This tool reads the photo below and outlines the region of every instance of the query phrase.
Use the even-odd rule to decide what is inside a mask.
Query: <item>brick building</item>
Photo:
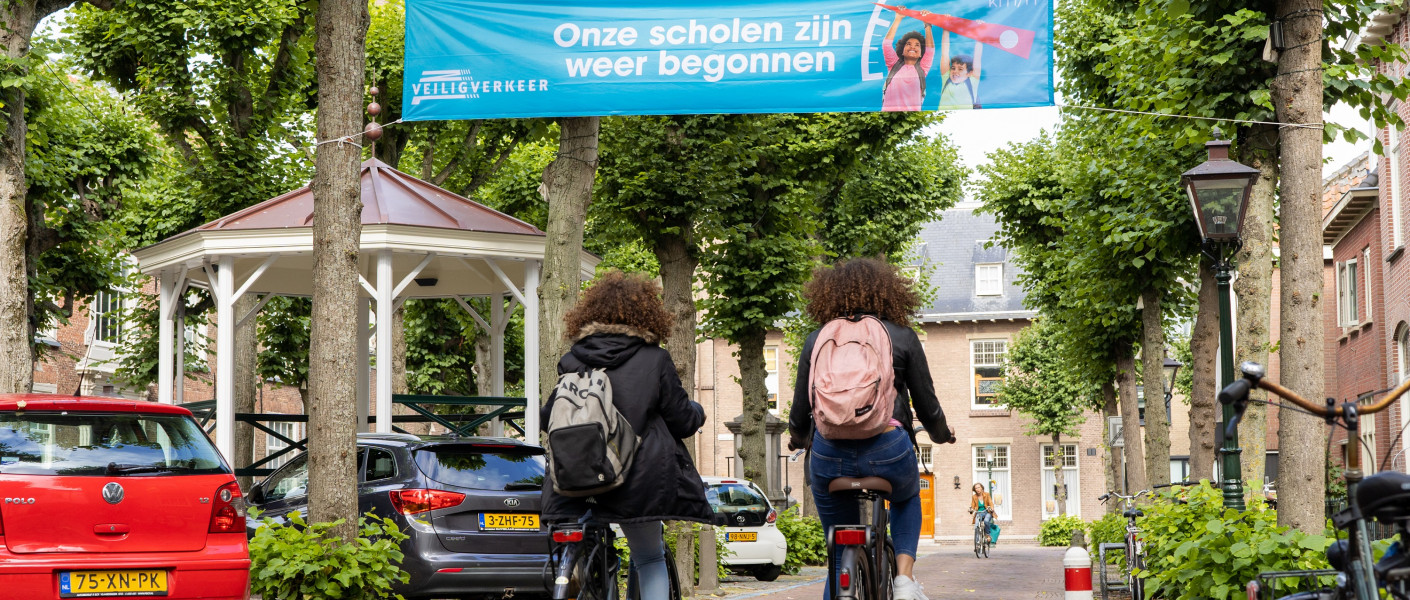
[[[968,507],[971,486],[990,477],[983,455],[986,446],[995,445],[993,476],[1002,499],[995,499],[1005,539],[1034,539],[1043,520],[1057,514],[1053,496],[1053,465],[1041,453],[1052,441],[1024,434],[1028,419],[992,405],[991,386],[1002,375],[998,365],[1015,335],[1037,315],[1023,305],[1024,292],[1017,284],[1019,272],[1006,249],[984,247],[999,229],[992,216],[977,214],[969,207],[946,211],[941,220],[926,225],[920,235],[922,261],[929,266],[938,297],[920,313],[921,337],[938,398],[959,440],[953,445],[933,446],[921,435],[920,458],[936,476],[934,488],[921,492],[933,494],[935,539],[962,542],[973,538]],[[729,422],[743,413],[734,348],[721,340],[706,340],[699,347],[695,398],[706,408],[707,421],[696,441],[698,464],[702,475],[731,476],[740,472]],[[1088,413],[1078,436],[1064,439],[1064,477],[1069,493],[1067,512],[1089,520],[1100,517],[1104,510],[1095,498],[1105,491],[1106,426],[1100,414]],[[794,360],[781,332],[771,332],[766,340],[765,359],[769,375],[768,388],[778,399],[779,418],[786,420],[793,389]],[[1188,405],[1177,395],[1172,408],[1172,473],[1181,475],[1188,458]],[[777,465],[770,466],[769,482],[757,482],[776,491],[788,485],[795,500],[807,493],[802,464],[780,455]],[[770,431],[782,431],[781,442],[787,441],[783,423],[765,427]]]

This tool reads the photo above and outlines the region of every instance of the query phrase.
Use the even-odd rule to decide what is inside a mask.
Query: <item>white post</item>
[[[369,431],[370,398],[370,356],[369,347],[371,340],[370,320],[371,298],[359,297],[357,323],[358,328],[357,367],[357,391],[356,398],[357,404],[358,424],[357,431],[362,432]]]
[[[161,404],[173,404],[173,375],[174,371],[173,338],[174,329],[172,304],[176,301],[175,287],[177,278],[172,270],[164,270],[159,275],[158,285],[159,303],[159,332],[158,399]]]
[[[539,428],[539,410],[541,402],[539,386],[539,349],[540,345],[539,332],[539,276],[540,262],[527,260],[525,268],[525,281],[523,295],[524,312],[524,372],[526,404],[524,421],[525,425],[525,442],[536,445],[540,443]]]
[[[490,358],[492,362],[491,369],[492,394],[499,397],[504,397],[504,335],[507,319],[504,309],[505,294],[500,293],[490,295],[491,313],[490,331],[491,341],[491,347]],[[498,437],[504,436],[504,427],[501,419],[497,418],[491,422],[491,435]]]
[[[389,434],[392,430],[392,334],[391,329],[394,304],[393,292],[394,288],[392,268],[392,250],[383,250],[378,254],[377,285],[376,354],[378,363],[376,388],[376,432]]]
[[[234,409],[233,404],[235,343],[234,286],[235,278],[233,256],[221,256],[218,263],[218,275],[215,283],[218,309],[217,360],[216,376],[217,380],[216,399],[217,422],[216,431],[216,446],[227,460],[233,460]]]
[[[184,290],[177,298],[175,329],[175,377],[174,404],[184,404],[185,347],[186,319],[186,302]]]

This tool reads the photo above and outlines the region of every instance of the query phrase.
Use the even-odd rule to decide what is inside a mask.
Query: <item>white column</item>
[[[492,363],[490,371],[492,380],[492,395],[504,397],[504,335],[507,319],[504,309],[505,294],[500,293],[490,295],[491,313],[491,325],[489,334],[491,338],[491,349],[490,356]],[[504,436],[504,427],[501,419],[497,418],[491,422],[491,435],[498,437]]]
[[[176,297],[175,289],[177,276],[170,270],[164,270],[159,275],[158,293],[159,297],[159,331],[158,399],[161,404],[173,404],[173,375],[174,371],[173,336],[174,331],[173,310]]]
[[[224,256],[219,259],[216,286],[218,331],[217,335],[216,402],[217,419],[216,432],[216,446],[227,460],[233,461],[234,410],[233,405],[234,377],[234,350],[236,317],[233,309],[234,297],[234,257]]]
[[[541,402],[539,386],[539,318],[539,261],[527,261],[525,268],[525,284],[523,296],[524,312],[524,364],[525,394],[527,401],[525,412],[525,438],[528,443],[539,444],[539,410]]]
[[[378,256],[377,283],[376,355],[378,363],[376,401],[376,432],[389,434],[392,430],[392,334],[391,330],[394,301],[393,292],[394,288],[392,268],[392,250],[381,250]]]
[[[356,395],[358,420],[357,432],[369,432],[370,396],[370,355],[369,348],[371,340],[370,320],[371,298],[358,297],[358,306],[357,323],[358,329],[357,364],[357,391]]]
[[[186,318],[186,302],[184,290],[177,298],[175,325],[175,377],[174,404],[184,404],[184,374]]]

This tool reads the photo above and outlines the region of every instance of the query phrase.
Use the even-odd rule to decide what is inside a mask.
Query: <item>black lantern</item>
[[[1175,380],[1179,369],[1184,364],[1167,356],[1164,360],[1163,369],[1165,377],[1165,393],[1168,395],[1173,394]]]
[[[1217,127],[1214,131],[1215,139],[1206,143],[1208,160],[1183,174],[1182,180],[1190,200],[1202,239],[1217,242],[1232,242],[1238,239],[1250,193],[1254,183],[1260,174],[1258,170],[1229,159],[1230,141],[1219,139],[1220,133]]]

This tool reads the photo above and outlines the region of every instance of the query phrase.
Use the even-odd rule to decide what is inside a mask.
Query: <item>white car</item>
[[[787,556],[787,540],[776,524],[777,514],[763,492],[751,481],[735,478],[702,477],[706,487],[706,495],[715,512],[725,516],[726,548],[733,554],[723,559],[724,565],[732,571],[751,574],[761,581],[773,581],[780,575]]]

